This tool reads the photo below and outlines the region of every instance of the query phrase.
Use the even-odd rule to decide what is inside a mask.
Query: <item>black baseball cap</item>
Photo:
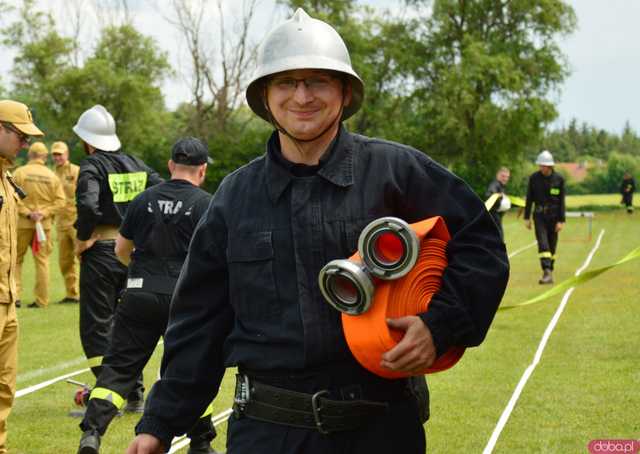
[[[196,166],[206,163],[213,164],[213,159],[208,154],[208,148],[202,140],[194,137],[187,137],[179,139],[173,146],[172,149],[171,158],[174,163],[178,164]]]

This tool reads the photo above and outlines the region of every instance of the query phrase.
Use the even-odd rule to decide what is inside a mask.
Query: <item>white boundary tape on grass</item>
[[[91,369],[87,368],[81,370],[72,372],[52,379],[17,391],[15,397],[21,397],[28,394],[38,391],[41,389],[74,376],[79,375],[90,370]]]
[[[20,397],[32,393],[66,379],[81,374],[90,370],[90,368],[80,369],[69,373],[26,388],[21,390],[18,390],[15,397]],[[55,370],[58,370],[87,361],[83,356],[70,361],[56,365],[50,368],[31,371],[18,376],[18,379],[23,380],[31,379]],[[156,346],[163,345],[163,339],[160,339]]]
[[[530,244],[520,248],[513,252],[508,255],[508,258],[511,258],[524,251],[536,245],[538,243],[535,241]]]
[[[182,437],[177,437],[172,441],[172,445],[171,450],[166,454],[172,454],[185,447],[190,443],[190,439],[183,435]],[[232,409],[230,408],[212,417],[212,422],[214,426],[216,426],[228,420],[232,413]]]
[[[482,454],[491,454],[499,437],[511,414],[529,378],[540,361],[543,352],[548,340],[556,325],[575,287],[571,287],[565,293],[557,310],[552,318],[543,335],[533,360],[531,364],[527,367],[502,414]],[[579,275],[586,269],[600,245],[605,230],[603,229],[600,233],[594,247],[587,257],[583,265],[576,271],[575,276]]]

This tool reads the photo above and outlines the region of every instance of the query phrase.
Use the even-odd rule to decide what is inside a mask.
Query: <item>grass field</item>
[[[575,209],[585,207],[597,209],[609,209],[622,207],[620,194],[592,194],[588,195],[578,195],[568,196],[566,199],[566,204],[568,209]],[[637,208],[640,207],[640,199],[636,196],[633,201],[633,206]]]
[[[575,289],[549,338],[539,363],[532,373],[495,445],[495,453],[586,453],[589,441],[595,439],[640,439],[640,335],[640,259],[623,265]],[[480,347],[468,350],[459,364],[452,369],[429,377],[432,419],[426,424],[429,453],[481,453],[524,372],[532,362],[544,333],[561,301],[561,294],[540,304],[498,313],[485,342]],[[21,327],[18,391],[29,387],[84,368],[78,333],[78,306],[53,304],[46,310],[19,309]],[[31,454],[74,453],[79,439],[78,420],[68,416],[75,387],[61,381],[17,398],[9,422],[9,443],[12,453]],[[558,251],[556,283],[571,276],[585,261],[602,229],[604,234],[589,268],[604,266],[615,261],[640,244],[640,213],[630,216],[618,210],[597,213],[593,221],[593,239],[588,239],[585,218],[570,218],[562,234]],[[503,304],[514,304],[536,295],[543,289],[536,283],[540,273],[535,246],[512,256],[510,282]],[[130,440],[138,417],[126,415],[115,420],[103,440],[103,454],[122,453]],[[531,244],[534,240],[532,231],[525,230],[521,221],[508,213],[504,221],[508,251],[512,253]],[[219,397],[214,404],[214,416],[230,407],[233,373],[229,370]],[[64,294],[55,256],[51,258],[52,301],[58,301]],[[149,388],[157,374],[161,352],[157,351],[145,372],[145,381]],[[32,300],[33,270],[30,259],[25,268],[25,303]],[[221,423],[214,447],[224,450],[226,423]],[[93,384],[90,372],[84,372],[72,378]]]

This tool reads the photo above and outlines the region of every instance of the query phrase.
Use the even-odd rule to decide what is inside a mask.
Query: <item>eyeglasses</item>
[[[28,135],[27,135],[20,131],[16,128],[11,125],[6,124],[2,124],[3,127],[9,131],[10,131],[16,134],[21,142],[21,143],[24,142],[29,143],[31,139],[32,138]]]
[[[296,90],[300,82],[304,83],[305,87],[313,93],[318,93],[326,90],[331,87],[331,83],[334,78],[330,76],[312,76],[304,78],[282,77],[275,77],[268,83],[274,88],[284,93],[291,93]]]

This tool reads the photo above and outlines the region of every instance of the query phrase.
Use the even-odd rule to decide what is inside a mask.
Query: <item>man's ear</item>
[[[175,163],[174,161],[170,159],[167,164],[167,166],[169,170],[170,174],[174,174],[173,173],[175,169]]]

